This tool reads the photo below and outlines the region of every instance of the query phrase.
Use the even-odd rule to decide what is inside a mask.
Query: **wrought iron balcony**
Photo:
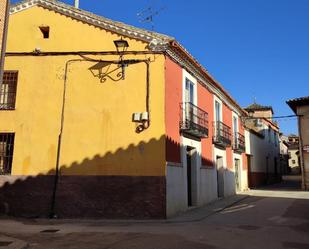
[[[231,146],[231,128],[220,121],[214,121],[213,124],[213,143],[219,146],[223,147],[227,147]]]
[[[180,114],[180,128],[181,132],[190,135],[200,138],[208,137],[208,113],[203,110],[200,108],[189,102],[183,102],[185,103],[181,103]]]
[[[245,137],[241,134],[237,132],[235,134],[234,132],[233,143],[233,149],[235,152],[239,152],[240,153],[245,152]]]

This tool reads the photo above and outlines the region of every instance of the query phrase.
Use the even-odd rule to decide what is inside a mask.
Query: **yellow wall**
[[[151,124],[150,128],[139,134],[135,132],[136,124],[132,122],[132,113],[145,111],[146,77],[146,69],[145,64],[135,64],[126,68],[126,79],[116,82],[110,79],[103,83],[93,75],[90,69],[97,62],[72,62],[69,67],[62,150],[60,164],[62,168],[60,174],[91,175],[117,175],[160,176],[165,174],[164,105],[164,55],[134,56],[127,55],[125,59],[144,59],[150,57],[156,61],[150,63],[150,106]],[[13,175],[23,175],[52,174],[56,164],[57,142],[60,126],[61,105],[64,82],[64,70],[66,61],[81,58],[77,56],[69,56],[19,57],[6,57],[5,70],[19,70],[16,107],[16,111],[0,111],[0,131],[10,131],[16,133],[13,162]],[[8,51],[31,51],[36,47],[40,47],[44,51],[96,50],[100,51],[115,50],[113,40],[121,38],[116,35],[39,7],[35,7],[12,15],[10,21],[8,43]],[[42,39],[38,26],[48,24],[51,28],[51,38],[47,40]],[[129,42],[131,50],[144,50],[147,44],[126,38]],[[99,59],[118,59],[118,57],[90,56]]]
[[[32,52],[35,48],[39,48],[43,51],[115,51],[113,40],[121,38],[120,37],[112,33],[82,22],[43,8],[41,7],[35,6],[33,7],[11,15],[9,26],[7,52],[15,52],[19,51],[23,52],[28,51]],[[130,50],[145,50],[147,44],[141,41],[137,41],[126,37],[126,39],[130,44]],[[50,26],[50,39],[42,39],[42,34],[39,28],[41,26]]]

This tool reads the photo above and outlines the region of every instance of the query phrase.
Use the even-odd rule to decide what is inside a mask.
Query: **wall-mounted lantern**
[[[119,63],[121,67],[121,72],[122,80],[126,79],[125,78],[125,67],[128,65],[123,61],[123,57],[125,50],[126,52],[129,46],[129,45],[128,41],[122,39],[122,38],[118,40],[114,40],[114,44],[116,48],[116,49],[120,56]]]

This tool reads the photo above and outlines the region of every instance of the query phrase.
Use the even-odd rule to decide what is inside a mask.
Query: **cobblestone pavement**
[[[228,248],[235,249],[261,248],[278,249],[282,248],[301,249],[309,249],[309,192],[303,192],[296,189],[298,185],[291,181],[287,181],[282,184],[274,185],[270,187],[246,192],[246,197],[234,197],[230,201],[222,200],[220,209],[220,201],[213,205],[206,208],[193,210],[179,218],[168,221],[153,221],[143,222],[121,221],[91,220],[38,220],[10,219],[6,218],[0,219],[0,234],[6,237],[6,241],[17,239],[18,243],[25,242],[19,248],[35,249],[40,248],[53,249],[64,248],[73,249],[82,248],[93,249],[97,248],[104,249],[187,249],[191,248],[196,249],[224,249]],[[1,245],[1,235],[0,237],[0,248],[13,248],[12,245]]]

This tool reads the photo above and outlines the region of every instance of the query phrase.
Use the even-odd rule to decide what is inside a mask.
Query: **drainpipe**
[[[8,26],[9,12],[9,8],[10,4],[9,0],[7,0],[6,3],[6,10],[4,20],[2,43],[1,53],[0,64],[0,90],[1,88],[3,78],[4,62],[5,55],[6,49],[6,44],[7,36]]]
[[[75,0],[74,3],[75,8],[79,8],[79,0]]]

